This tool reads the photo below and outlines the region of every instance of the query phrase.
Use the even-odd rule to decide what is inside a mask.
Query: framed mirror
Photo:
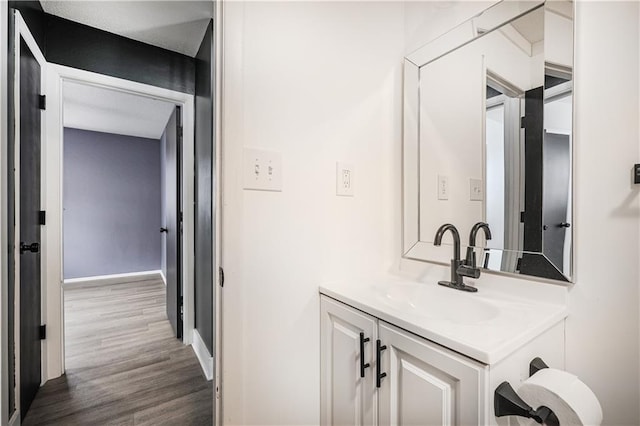
[[[572,271],[572,225],[573,1],[510,1],[497,4],[407,56],[404,66],[403,217],[403,255],[407,258],[449,265],[452,250],[432,245],[436,231],[443,223],[452,223],[458,228],[463,245],[470,244],[467,237],[474,223],[487,222],[493,236],[488,242],[479,238],[474,245],[478,261],[485,269],[570,282]]]

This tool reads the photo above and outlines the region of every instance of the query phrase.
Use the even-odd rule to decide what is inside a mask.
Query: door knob
[[[36,242],[31,244],[26,244],[22,242],[20,244],[20,254],[24,254],[26,252],[38,253],[40,248],[40,244]]]
[[[168,229],[164,227],[161,227],[160,230],[161,233],[168,233]]]
[[[559,227],[568,228],[572,225],[569,224],[571,223],[563,222],[559,224]]]

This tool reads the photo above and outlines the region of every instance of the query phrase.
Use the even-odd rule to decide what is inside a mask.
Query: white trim
[[[159,270],[160,277],[162,281],[166,288],[167,283],[166,278],[163,271],[161,270]]]
[[[47,267],[46,273],[47,285],[47,319],[48,343],[51,349],[48,355],[48,380],[60,376],[64,373],[64,321],[63,317],[62,278],[63,251],[62,246],[62,183],[63,121],[62,97],[63,81],[69,81],[112,89],[173,103],[182,107],[183,127],[183,157],[182,168],[183,172],[182,185],[183,200],[182,208],[184,220],[183,227],[183,237],[182,278],[184,299],[183,343],[187,345],[191,343],[192,331],[194,327],[194,244],[194,96],[184,93],[82,70],[49,63],[48,72],[48,118],[47,123],[48,149],[46,169],[46,201],[47,218],[50,225],[46,227],[47,241],[57,242],[46,249]]]
[[[191,345],[196,356],[201,366],[203,372],[207,380],[211,381],[213,377],[213,358],[209,352],[197,329],[193,329],[193,337]]]
[[[216,1],[214,8],[213,34],[214,50],[214,106],[213,111],[215,156],[216,166],[216,186],[213,190],[215,194],[215,208],[213,213],[215,217],[215,235],[214,248],[215,252],[214,265],[214,289],[213,293],[214,299],[213,307],[214,335],[214,388],[213,402],[214,412],[214,426],[223,426],[222,387],[222,290],[218,271],[221,266],[222,232],[223,227],[222,214],[222,181],[223,177],[222,168],[222,162],[223,94],[222,90],[223,74],[223,38],[224,34],[223,19],[224,6],[222,1]]]
[[[15,410],[14,413],[8,423],[8,426],[20,426],[21,422],[20,416],[20,412],[19,410]]]
[[[5,231],[9,229],[8,216],[8,186],[6,181],[8,169],[7,153],[8,147],[8,114],[7,110],[8,104],[8,56],[9,34],[8,30],[3,29],[0,34],[0,147],[0,247],[8,247],[7,233]],[[9,328],[8,305],[8,285],[0,285],[0,371],[1,375],[0,396],[0,424],[8,420],[9,412],[9,388],[9,374],[8,370],[9,364],[8,332]],[[0,250],[0,283],[8,283],[8,250]],[[0,22],[8,23],[8,3],[3,0],[0,4]]]
[[[152,281],[160,279],[163,279],[161,270],[153,270],[151,271],[146,271],[127,273],[95,276],[67,279],[63,280],[63,288],[79,288],[92,287],[111,284],[115,284],[135,282]]]

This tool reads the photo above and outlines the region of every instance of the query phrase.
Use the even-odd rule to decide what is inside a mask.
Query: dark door
[[[19,215],[20,219],[19,238],[20,245],[19,266],[20,292],[19,296],[20,316],[20,389],[21,415],[23,419],[41,385],[41,345],[40,336],[41,314],[41,269],[40,258],[41,228],[39,214],[40,210],[41,154],[41,126],[40,93],[41,70],[39,64],[26,44],[21,39],[20,52],[20,125],[19,148],[20,152],[19,193]]]
[[[524,192],[525,210],[522,215],[524,226],[523,248],[524,252],[519,262],[519,271],[524,274],[566,281],[566,279],[559,269],[563,264],[556,265],[547,255],[543,248],[543,235],[544,231],[543,216],[544,193],[547,189],[544,184],[544,177],[547,172],[546,165],[544,161],[544,128],[543,121],[544,103],[543,99],[544,87],[538,87],[525,92],[525,114],[522,125],[525,135],[524,159],[525,171],[525,185]]]
[[[524,229],[523,249],[527,252],[542,252],[542,208],[543,186],[543,107],[543,87],[538,87],[525,92],[525,113],[522,125],[524,129],[525,144],[524,148],[525,184],[524,193],[525,203],[525,210],[523,215]]]
[[[182,143],[181,113],[180,108],[176,107],[165,129],[165,148],[166,192],[165,197],[166,201],[165,210],[165,225],[163,229],[166,233],[165,243],[166,247],[166,312],[176,338],[182,338],[182,282],[181,278],[182,272],[181,264],[182,254],[181,240],[182,230],[182,215],[181,208],[182,204],[181,189],[181,147]]]
[[[212,20],[208,26],[196,56],[195,113],[195,250],[194,266],[195,328],[202,339],[210,354],[214,354],[214,296],[215,218],[214,214],[215,190],[215,156],[213,110],[214,101],[213,66],[214,57],[213,26]]]
[[[569,224],[567,220],[569,197],[570,171],[570,143],[568,135],[545,133],[544,138],[544,152],[543,156],[544,172],[543,213],[543,253],[558,269],[562,270],[564,257],[565,237]]]

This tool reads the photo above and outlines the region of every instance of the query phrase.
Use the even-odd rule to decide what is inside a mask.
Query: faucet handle
[[[474,266],[467,265],[465,264],[461,264],[457,269],[456,271],[458,275],[475,279],[479,278],[481,273],[480,269]]]

